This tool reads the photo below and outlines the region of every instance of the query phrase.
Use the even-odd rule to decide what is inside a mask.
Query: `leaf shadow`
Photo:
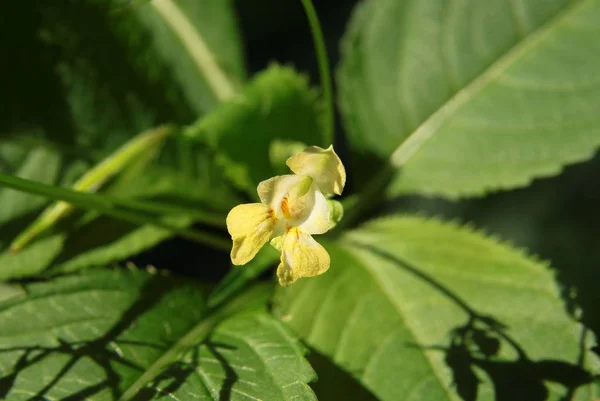
[[[148,401],[156,399],[157,396],[163,396],[176,393],[197,370],[200,365],[199,354],[200,346],[204,345],[210,353],[220,364],[224,371],[224,376],[217,400],[230,400],[233,388],[239,377],[230,364],[218,349],[234,350],[236,348],[227,344],[217,343],[209,339],[192,347],[181,361],[172,364],[162,373],[153,380],[131,400],[133,401]]]
[[[101,336],[91,341],[69,342],[59,338],[56,346],[44,346],[36,345],[8,347],[0,347],[0,354],[17,353],[11,370],[0,378],[0,400],[9,399],[20,375],[45,359],[55,355],[68,356],[66,360],[49,381],[45,382],[42,388],[30,396],[29,401],[40,401],[49,399],[52,389],[66,379],[78,363],[85,359],[91,361],[103,371],[104,375],[95,383],[62,396],[61,401],[81,401],[108,390],[112,399],[117,400],[122,395],[123,385],[117,366],[120,365],[143,374],[147,368],[124,357],[118,347],[124,345],[134,345],[138,347],[147,347],[166,352],[173,344],[128,340],[120,337],[131,327],[135,326],[139,318],[157,304],[167,294],[185,283],[181,280],[165,280],[162,276],[154,275],[140,289],[138,298],[122,315],[120,319]],[[133,398],[134,401],[148,401],[160,396],[176,393],[198,369],[200,362],[199,354],[206,351],[219,363],[224,376],[219,384],[220,390],[218,399],[223,400],[231,399],[233,388],[239,377],[223,354],[226,351],[235,351],[235,347],[215,341],[209,336],[206,340],[190,345],[179,359],[168,366]]]
[[[352,376],[352,374],[344,370],[333,362],[330,358],[324,355],[313,348],[310,348],[310,352],[306,357],[310,364],[317,373],[318,379],[310,384],[318,399],[322,401],[332,400],[333,401],[342,399],[348,401],[376,401],[379,399]]]
[[[108,389],[115,400],[119,398],[121,390],[121,378],[115,366],[117,364],[143,372],[143,368],[135,363],[123,357],[118,350],[117,344],[123,344],[134,345],[159,349],[167,349],[166,344],[154,344],[146,342],[124,340],[118,337],[130,327],[136,324],[136,320],[145,312],[152,308],[165,295],[182,283],[167,281],[159,276],[153,276],[145,284],[140,291],[138,299],[126,310],[118,321],[100,337],[92,341],[70,342],[59,339],[57,346],[41,346],[37,345],[0,348],[0,354],[4,353],[21,352],[10,372],[0,379],[0,399],[7,399],[15,385],[20,373],[53,355],[67,355],[68,359],[50,381],[28,399],[32,401],[44,400],[49,393],[62,379],[66,377],[76,364],[84,359],[90,360],[104,371],[104,379],[62,398],[63,401],[72,401],[86,399],[100,392]]]
[[[54,265],[60,265],[67,262],[76,257],[85,253],[86,251],[100,249],[107,246],[124,237],[133,233],[141,227],[131,223],[116,220],[110,217],[101,215],[72,228],[66,240],[61,253],[54,263]],[[69,227],[64,222],[60,227]],[[70,219],[71,222],[75,223],[75,219]]]
[[[464,401],[473,401],[477,399],[481,381],[477,374],[478,370],[484,372],[493,383],[496,401],[542,401],[547,399],[550,394],[546,382],[559,383],[565,389],[560,401],[568,401],[573,398],[577,389],[599,379],[584,368],[587,343],[586,338],[587,330],[583,327],[580,335],[578,360],[574,363],[551,359],[535,360],[529,357],[525,349],[508,333],[509,327],[491,315],[482,314],[469,305],[464,299],[437,280],[406,260],[371,246],[353,242],[353,245],[364,248],[382,258],[391,262],[429,284],[466,312],[468,316],[468,322],[451,330],[449,334],[450,340],[448,346],[439,345],[427,346],[411,344],[427,351],[436,351],[445,353],[445,361],[452,372],[454,389]],[[508,346],[518,356],[513,360],[502,359],[498,354],[501,348]]]

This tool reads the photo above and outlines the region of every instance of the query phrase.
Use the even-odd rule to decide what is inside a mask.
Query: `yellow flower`
[[[269,240],[274,247],[281,251],[281,262],[277,270],[279,281],[282,286],[290,285],[301,277],[312,277],[323,273],[330,267],[330,259],[326,250],[311,237],[313,235],[326,233],[333,225],[329,204],[325,195],[341,194],[345,184],[346,176],[343,164],[331,146],[327,149],[311,147],[287,159],[287,165],[296,174],[277,176],[261,182],[258,186],[257,190],[261,203],[244,204],[234,207],[227,216],[227,227],[233,241],[231,259],[234,264],[241,265],[248,263]]]

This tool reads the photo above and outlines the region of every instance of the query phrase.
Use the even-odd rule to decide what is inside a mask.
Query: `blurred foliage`
[[[292,69],[274,65],[257,75],[238,98],[221,106],[207,117],[200,120],[186,131],[186,136],[207,143],[219,156],[217,161],[225,173],[235,185],[249,192],[254,196],[256,185],[266,177],[275,175],[275,170],[270,157],[275,140],[303,141],[325,147],[323,135],[322,108],[316,92],[311,90],[306,79],[300,76]]]

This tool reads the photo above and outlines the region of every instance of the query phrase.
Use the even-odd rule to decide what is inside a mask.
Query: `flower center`
[[[310,177],[304,177],[304,178],[289,188],[288,191],[281,200],[279,208],[284,218],[293,226],[305,219],[313,206],[314,200],[314,193],[310,191],[313,182]]]

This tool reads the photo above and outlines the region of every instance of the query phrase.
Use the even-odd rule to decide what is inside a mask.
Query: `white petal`
[[[305,177],[297,175],[284,175],[280,176],[276,176],[267,180],[260,182],[257,188],[258,195],[262,203],[270,207],[274,210],[278,209],[283,199],[289,191],[291,187],[301,181]]]
[[[298,225],[301,230],[309,234],[322,234],[328,231],[332,226],[330,215],[330,208],[326,198],[316,186],[312,189],[314,192],[314,204],[310,213],[304,222]]]
[[[273,210],[276,218],[281,220],[285,220],[288,225],[295,226],[307,219],[311,212],[315,201],[315,186],[312,179],[308,176],[292,175],[284,175],[275,177],[260,183],[257,190],[262,202]]]

